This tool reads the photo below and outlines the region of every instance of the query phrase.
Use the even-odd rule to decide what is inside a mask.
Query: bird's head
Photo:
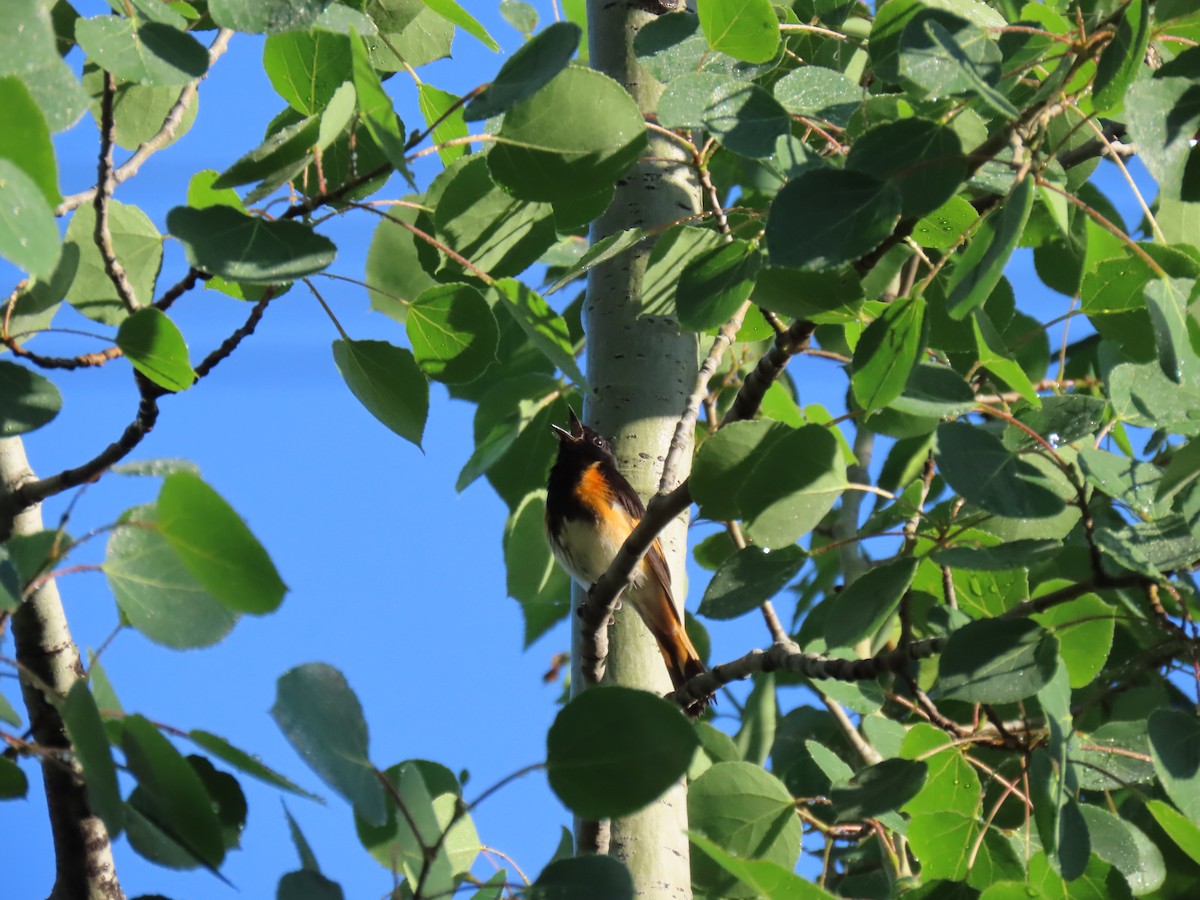
[[[609,440],[594,430],[582,424],[574,410],[568,407],[569,419],[569,430],[556,425],[550,425],[559,442],[559,456],[574,455],[584,458],[616,462]]]

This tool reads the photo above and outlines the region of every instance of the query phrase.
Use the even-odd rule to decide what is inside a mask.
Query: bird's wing
[[[672,579],[659,541],[657,537],[644,557],[651,574],[661,585],[670,601],[670,607],[675,619],[680,619],[673,600]],[[616,503],[629,515],[635,528],[645,514],[645,508],[640,498],[625,478],[619,477],[609,479]]]

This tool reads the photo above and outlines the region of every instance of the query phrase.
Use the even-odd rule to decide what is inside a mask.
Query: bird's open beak
[[[572,443],[578,443],[583,437],[584,431],[584,427],[573,409],[574,408],[568,407],[570,431],[553,424],[550,426],[552,430],[561,441],[568,441]]]

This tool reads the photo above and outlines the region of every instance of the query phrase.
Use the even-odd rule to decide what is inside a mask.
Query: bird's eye
[[[606,443],[604,439],[600,436],[594,436],[593,441],[594,445],[599,448],[604,448]]]

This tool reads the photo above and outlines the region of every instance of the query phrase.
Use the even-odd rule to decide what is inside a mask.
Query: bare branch
[[[104,82],[101,101],[100,140],[97,187],[94,197],[95,221],[93,238],[103,260],[106,272],[127,311],[134,314],[139,308],[135,294],[122,263],[116,257],[108,220],[108,204],[114,185],[112,178],[114,118],[113,105],[116,88],[115,79],[111,72],[103,71]]]
[[[253,334],[267,306],[274,296],[274,286],[268,286],[262,297],[253,307],[245,323],[228,337],[217,349],[213,351],[195,367],[197,379],[207,376],[216,366],[230,355],[247,336]]]
[[[207,74],[183,87],[177,100],[168,112],[158,132],[144,143],[140,144],[131,157],[112,172],[112,181],[114,185],[121,183],[137,174],[141,166],[150,156],[170,143],[179,127],[190,104],[197,91],[199,83]],[[86,190],[66,197],[55,210],[55,215],[60,217],[94,199],[98,188],[93,187]],[[220,29],[209,48],[209,68],[223,55],[234,32],[229,29]]]
[[[807,653],[791,642],[774,644],[767,650],[755,649],[737,660],[714,666],[710,671],[694,677],[676,691],[672,698],[685,708],[710,695],[719,688],[734,681],[741,680],[759,672],[786,671],[816,679],[832,679],[846,681],[873,680],[882,674],[903,671],[910,663],[936,655],[943,648],[945,639],[938,637],[915,642],[865,659],[847,659]]]

